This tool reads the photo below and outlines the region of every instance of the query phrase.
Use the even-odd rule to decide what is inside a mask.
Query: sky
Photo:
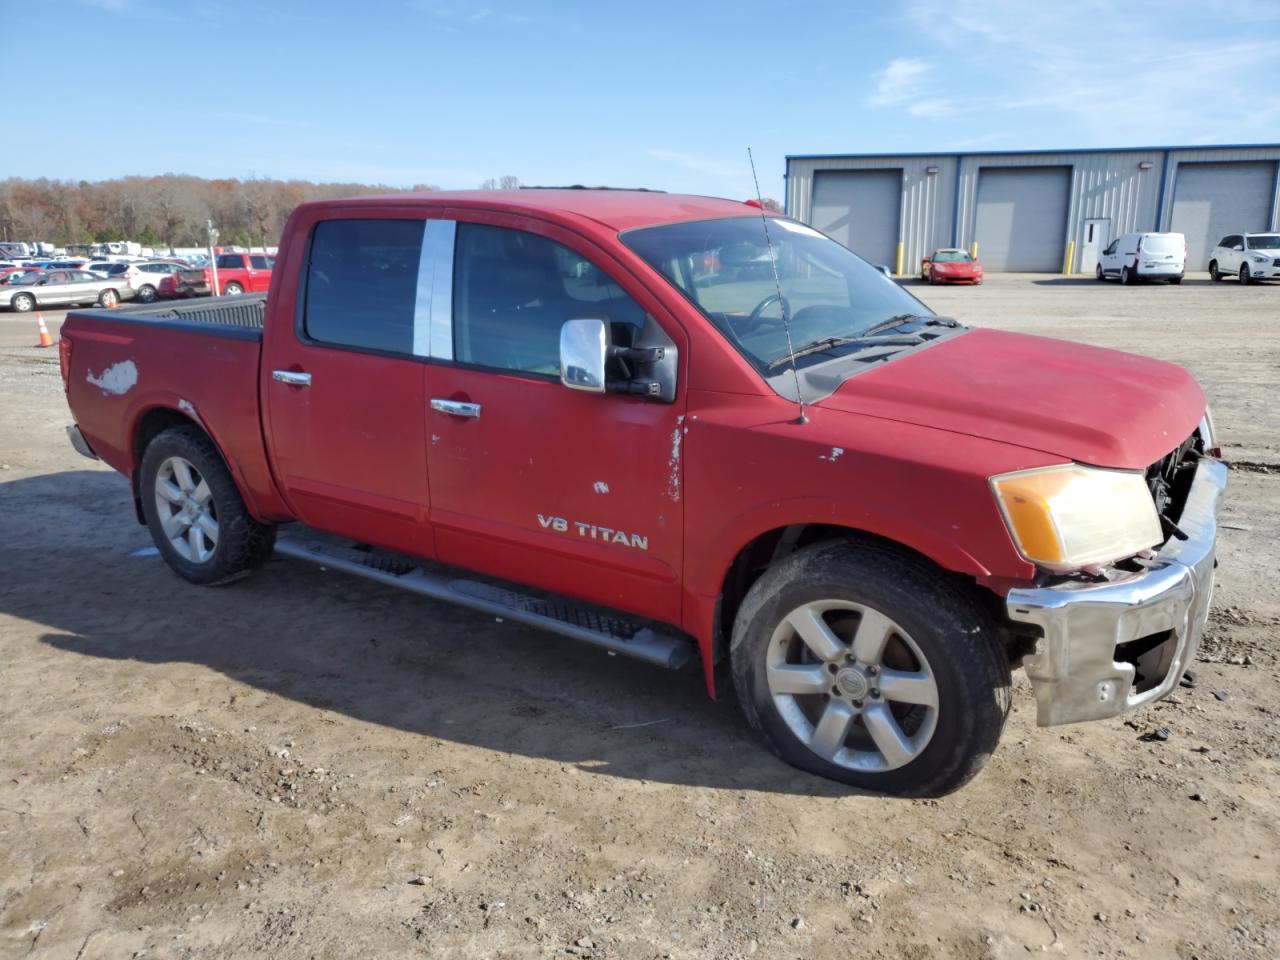
[[[1205,3],[1165,0],[1155,4],[1027,0],[810,0],[804,4],[690,2],[371,0],[361,2],[204,0],[0,0],[0,71],[9,93],[7,119],[0,122],[0,175],[85,180],[172,172],[211,177],[264,177],[473,188],[487,178],[513,174],[526,184],[632,186],[735,197],[755,195],[746,149],[752,147],[764,196],[781,198],[786,154],[1003,150],[1280,141],[1280,1],[1249,0],[1240,14],[1211,18]]]

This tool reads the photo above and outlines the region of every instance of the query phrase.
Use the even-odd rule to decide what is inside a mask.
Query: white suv
[[[1116,276],[1124,284],[1134,283],[1141,279],[1163,279],[1172,284],[1180,284],[1184,276],[1186,257],[1186,240],[1182,233],[1130,233],[1119,236],[1104,249],[1097,263],[1095,274],[1099,281]]]
[[[1212,280],[1220,282],[1225,276],[1236,275],[1242,284],[1264,279],[1280,279],[1280,233],[1245,233],[1223,237],[1212,251],[1208,269]]]

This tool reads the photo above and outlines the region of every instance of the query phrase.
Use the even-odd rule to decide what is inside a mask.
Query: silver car
[[[0,288],[0,306],[6,306],[16,312],[28,312],[39,307],[62,305],[98,304],[103,307],[113,307],[122,300],[132,299],[136,292],[121,278],[108,278],[85,271],[51,269],[27,275],[16,282]]]

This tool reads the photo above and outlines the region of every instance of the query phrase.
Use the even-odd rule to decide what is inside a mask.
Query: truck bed
[[[82,318],[95,323],[102,321],[130,324],[144,324],[155,328],[176,329],[210,335],[260,341],[264,322],[266,294],[247,294],[233,297],[222,297],[177,304],[169,303],[158,303],[111,309],[98,308],[75,310],[68,315],[68,322]]]
[[[255,294],[178,304],[158,304],[125,308],[70,311],[61,332],[71,349],[67,372],[67,398],[84,438],[97,456],[129,478],[134,478],[140,441],[145,435],[186,419],[198,424],[215,440],[249,505],[260,517],[278,517],[283,509],[269,471],[260,420],[259,380],[265,294]]]

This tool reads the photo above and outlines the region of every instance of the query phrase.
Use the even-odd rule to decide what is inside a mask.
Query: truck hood
[[[976,328],[919,349],[849,378],[818,407],[900,421],[1021,446],[1086,464],[1121,469],[1145,469],[1188,438],[1206,410],[1203,392],[1187,371],[1177,365],[1127,353],[1041,337]]]

